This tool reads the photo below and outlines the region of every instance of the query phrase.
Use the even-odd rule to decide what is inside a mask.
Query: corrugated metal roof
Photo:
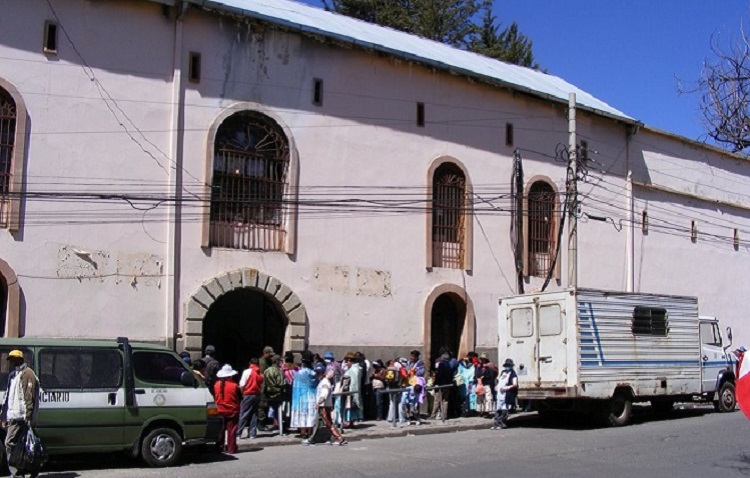
[[[187,0],[191,3],[208,8],[232,13],[282,26],[289,29],[322,36],[426,64],[440,69],[462,74],[567,104],[569,93],[575,93],[578,104],[599,114],[628,122],[635,122],[635,120],[586,92],[558,77],[527,68],[509,64],[420,37],[362,21],[290,0]]]

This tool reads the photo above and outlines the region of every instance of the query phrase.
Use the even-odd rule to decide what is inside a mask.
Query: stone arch
[[[463,300],[465,307],[465,311],[464,324],[459,343],[459,349],[455,352],[460,357],[475,349],[475,340],[476,322],[473,303],[467,292],[460,286],[453,284],[441,284],[434,287],[427,296],[424,303],[423,316],[423,355],[428,361],[433,359],[430,355],[432,344],[432,310],[436,300],[441,296],[445,294],[452,294]]]
[[[20,317],[21,307],[21,292],[17,277],[14,271],[5,260],[0,259],[0,280],[6,291],[5,317],[4,332],[4,337],[11,338],[20,337],[21,331],[21,321]]]
[[[306,310],[299,298],[289,287],[277,279],[251,268],[243,268],[217,276],[202,284],[192,295],[186,304],[184,324],[184,348],[195,357],[200,356],[202,352],[203,321],[210,307],[219,297],[228,292],[240,289],[252,289],[266,293],[277,303],[285,318],[287,325],[284,340],[284,351],[301,352],[307,348],[309,329]]]

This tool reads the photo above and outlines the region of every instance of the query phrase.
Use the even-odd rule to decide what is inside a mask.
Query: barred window
[[[10,185],[13,168],[14,150],[16,134],[16,121],[17,119],[15,102],[8,92],[0,87],[0,226],[4,227],[8,227],[8,214],[10,203]]]
[[[284,221],[289,204],[284,200],[290,157],[288,141],[280,126],[270,118],[257,112],[244,111],[228,117],[218,128],[215,140],[211,202],[209,246],[251,250],[282,251],[285,239]]]
[[[536,181],[531,185],[528,195],[528,227],[527,238],[528,262],[527,267],[528,275],[533,276],[544,277],[549,273],[552,266],[552,260],[555,249],[555,235],[556,231],[555,218],[555,192],[551,185],[544,181]]]
[[[453,163],[444,163],[437,168],[433,178],[432,217],[433,267],[439,267],[459,269],[463,267],[466,244],[465,239],[466,179],[462,170]]]

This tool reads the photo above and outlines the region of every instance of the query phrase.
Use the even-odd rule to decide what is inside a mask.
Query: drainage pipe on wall
[[[638,128],[631,125],[626,128],[626,148],[625,152],[626,156],[626,219],[628,223],[626,241],[626,292],[634,292],[635,263],[634,250],[635,219],[632,170],[632,166],[630,154],[632,137],[637,133]]]
[[[165,346],[172,348],[176,347],[176,330],[179,319],[180,290],[181,232],[182,184],[182,169],[183,165],[182,150],[182,129],[184,109],[183,104],[184,95],[182,67],[183,18],[189,5],[185,2],[181,2],[178,6],[175,20],[173,62],[173,77],[172,82],[169,161],[169,196],[174,199],[170,202],[168,217],[168,239],[167,268],[165,294],[166,317],[165,330]]]

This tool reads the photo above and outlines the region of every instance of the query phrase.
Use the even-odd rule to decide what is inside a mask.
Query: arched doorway
[[[299,297],[284,283],[255,269],[245,268],[219,275],[202,284],[192,295],[186,304],[182,346],[195,358],[201,356],[206,345],[215,345],[217,360],[245,369],[250,357],[259,357],[264,346],[271,345],[278,354],[286,351],[301,352],[307,348],[308,332],[308,320],[306,310]]]
[[[455,294],[451,293],[446,293],[439,296],[435,301],[432,307],[431,316],[431,342],[430,357],[433,359],[439,356],[441,349],[445,349],[449,350],[454,354],[458,354],[465,324],[466,308],[465,302]]]
[[[0,323],[0,337],[5,337],[7,326],[6,326],[8,314],[7,315],[8,295],[8,289],[7,282],[4,277],[0,276],[0,316],[3,320]]]
[[[22,335],[21,324],[21,292],[19,283],[15,273],[8,263],[0,258],[0,337],[19,337]]]
[[[439,352],[442,347],[447,347],[450,351],[458,356],[462,356],[475,348],[475,321],[473,303],[464,289],[454,284],[442,284],[433,288],[426,298],[424,310],[424,347],[423,351],[433,365],[435,359],[439,356]]]
[[[240,370],[246,368],[250,357],[260,357],[265,346],[271,346],[277,353],[282,351],[287,321],[275,299],[256,289],[243,288],[228,292],[219,297],[210,307],[203,321],[203,348],[211,343],[216,349],[216,358],[221,364],[228,363]]]

